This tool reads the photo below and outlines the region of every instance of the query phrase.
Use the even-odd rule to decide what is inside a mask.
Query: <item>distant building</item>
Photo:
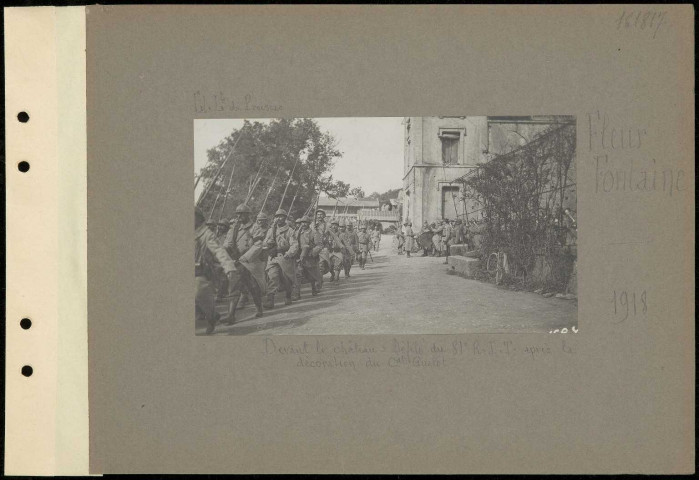
[[[404,117],[404,170],[402,200],[403,219],[411,221],[414,227],[420,227],[424,221],[432,222],[440,218],[462,218],[473,208],[462,199],[462,184],[456,180],[496,155],[507,153],[531,141],[537,134],[553,124],[575,121],[572,116],[446,116],[442,117]]]
[[[357,199],[346,197],[333,198],[331,197],[320,197],[318,203],[318,207],[326,212],[327,218],[335,217],[339,219],[343,218],[350,221],[355,222],[362,220],[377,221],[381,222],[383,229],[393,224],[397,224],[400,220],[400,216],[397,207],[390,210],[385,210],[380,207],[380,203],[378,199]]]

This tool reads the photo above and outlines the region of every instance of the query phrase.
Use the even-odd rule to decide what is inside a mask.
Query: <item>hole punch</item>
[[[18,121],[22,123],[26,123],[28,122],[30,117],[29,116],[27,112],[23,111],[22,111],[18,113],[17,117]]]
[[[23,173],[25,173],[30,170],[30,165],[29,163],[25,161],[21,161],[18,165],[18,170]]]
[[[33,369],[31,366],[27,365],[26,365],[22,367],[21,371],[22,375],[26,377],[30,377],[33,373]]]
[[[27,330],[31,328],[32,323],[30,319],[28,318],[22,318],[20,322],[20,325],[22,329]]]

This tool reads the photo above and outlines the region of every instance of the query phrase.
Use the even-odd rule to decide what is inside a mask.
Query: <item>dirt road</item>
[[[279,307],[265,312],[262,318],[254,318],[254,308],[248,306],[237,312],[238,322],[232,326],[218,325],[216,335],[247,335],[252,334],[275,335],[406,334],[499,333],[547,332],[552,329],[577,325],[577,302],[569,300],[543,297],[533,293],[507,290],[491,284],[447,274],[444,258],[399,256],[394,251],[391,236],[383,236],[380,252],[373,252],[373,263],[369,261],[364,271],[353,265],[350,278],[342,277],[339,283],[331,283],[326,280],[321,293],[315,297],[310,296],[310,286],[304,285],[302,289],[302,299],[290,306],[283,306],[283,295],[277,294]],[[204,334],[204,325],[197,325],[197,334]],[[225,305],[218,310],[224,315]]]

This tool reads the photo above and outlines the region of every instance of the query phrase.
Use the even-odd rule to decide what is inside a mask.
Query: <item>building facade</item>
[[[531,141],[538,134],[554,124],[574,121],[573,117],[561,116],[445,116],[441,117],[405,117],[403,122],[404,128],[404,166],[403,189],[401,197],[403,221],[411,221],[414,227],[420,227],[426,220],[429,224],[438,219],[468,218],[468,213],[477,209],[463,198],[462,183],[457,180],[494,156],[510,152]]]
[[[344,219],[355,223],[359,221],[369,221],[380,222],[384,229],[391,225],[397,225],[400,219],[397,201],[394,200],[391,205],[395,202],[395,208],[388,209],[380,207],[380,203],[378,199],[357,199],[346,197],[333,198],[329,197],[319,197],[318,205],[319,209],[323,209],[326,213],[327,218],[333,218]]]

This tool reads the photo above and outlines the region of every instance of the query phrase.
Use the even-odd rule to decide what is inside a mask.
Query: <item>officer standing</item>
[[[267,252],[268,258],[266,269],[267,281],[267,296],[263,306],[267,309],[274,308],[275,293],[280,290],[285,292],[285,305],[290,305],[292,301],[292,295],[296,274],[296,257],[299,249],[297,241],[294,237],[292,231],[286,223],[287,212],[280,208],[275,214],[274,224],[268,231],[264,243],[264,247]]]
[[[223,269],[226,275],[230,279],[235,277],[236,269],[234,261],[216,239],[213,232],[206,226],[204,215],[199,208],[195,208],[195,309],[205,318],[207,325],[206,334],[212,334],[219,319],[219,315],[215,310],[215,294],[213,284],[214,266],[218,263]]]
[[[450,247],[452,243],[452,236],[453,228],[448,218],[444,223],[442,227],[442,243],[446,258],[444,264],[448,264],[448,259],[450,252]]]
[[[232,325],[235,321],[235,311],[242,292],[243,287],[247,288],[257,309],[256,317],[262,317],[263,313],[262,301],[261,297],[266,286],[252,274],[261,269],[264,273],[264,259],[261,258],[264,235],[260,236],[262,232],[260,228],[254,229],[250,216],[251,212],[249,206],[243,203],[236,208],[235,213],[236,217],[235,223],[228,232],[223,246],[236,262],[238,276],[230,281],[231,303],[227,323]]]
[[[432,227],[432,231],[433,235],[432,238],[432,242],[434,247],[433,249],[432,256],[441,256],[442,246],[442,231],[443,229],[441,224],[441,220],[437,220],[437,222],[433,222]]]
[[[433,235],[430,226],[427,221],[424,221],[421,232],[419,237],[420,239],[420,245],[423,250],[423,257],[428,256],[428,250],[431,250],[433,248],[432,237]]]
[[[402,229],[400,225],[396,226],[395,234],[395,238],[397,246],[397,252],[398,256],[403,254],[405,239]]]
[[[405,247],[407,258],[411,258],[411,253],[414,247],[414,242],[415,242],[414,238],[415,236],[412,229],[412,224],[410,221],[406,221],[404,225],[405,227]]]

